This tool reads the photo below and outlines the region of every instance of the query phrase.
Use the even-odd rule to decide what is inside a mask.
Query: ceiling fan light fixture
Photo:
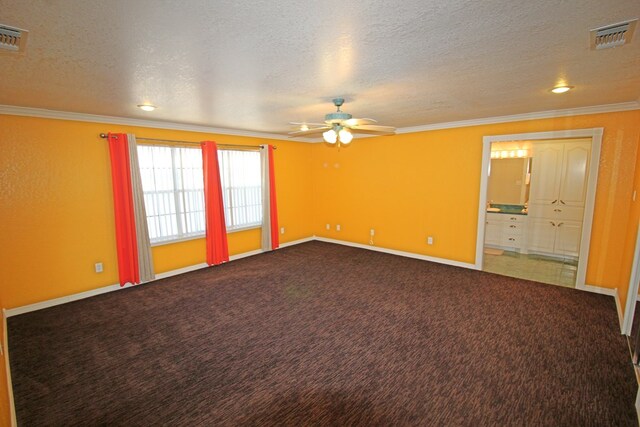
[[[333,128],[323,133],[323,137],[324,141],[330,144],[335,144],[337,141],[338,135]]]
[[[140,104],[136,106],[144,111],[150,112],[155,110],[156,108],[156,106],[150,104],[146,104]]]
[[[346,129],[343,129],[339,131],[339,138],[341,143],[346,145],[350,143],[351,142],[353,138],[353,134]]]
[[[560,94],[565,93],[569,91],[574,88],[573,86],[564,85],[558,86],[557,86],[550,90],[554,93],[556,94]]]

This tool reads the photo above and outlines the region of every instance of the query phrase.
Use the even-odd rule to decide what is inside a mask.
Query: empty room
[[[0,4],[0,219],[0,426],[473,425],[638,425],[638,381],[640,249],[640,6],[636,0],[541,2],[406,1],[300,2],[3,0]]]

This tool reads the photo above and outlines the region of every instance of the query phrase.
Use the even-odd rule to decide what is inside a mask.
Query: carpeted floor
[[[124,425],[129,426],[180,425],[637,425],[634,403],[637,386],[624,335],[620,335],[615,304],[611,297],[326,243],[310,242],[149,284],[19,316],[9,318],[10,353],[18,421],[21,426]]]

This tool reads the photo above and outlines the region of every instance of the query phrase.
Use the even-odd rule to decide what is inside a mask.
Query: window
[[[173,241],[205,235],[204,190],[201,148],[138,145],[138,154],[150,240],[152,244]],[[259,151],[218,150],[218,157],[227,231],[231,231],[262,226],[262,217],[261,161]]]
[[[262,213],[261,162],[260,153],[256,151],[219,150],[218,155],[225,213],[226,226],[228,231],[261,226],[262,224]]]
[[[201,236],[205,235],[204,190],[201,149],[196,148],[138,145],[138,152],[149,234],[151,244],[156,243],[182,239],[190,237]]]

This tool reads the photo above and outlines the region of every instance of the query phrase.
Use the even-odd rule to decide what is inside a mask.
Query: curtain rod
[[[200,145],[200,142],[177,140],[164,139],[150,138],[136,137],[137,140],[151,141],[164,142],[178,143],[185,144],[195,144]],[[217,144],[218,147],[230,149],[238,148],[251,149],[258,149],[262,147],[261,145],[253,146],[255,145],[244,145],[222,144]],[[109,136],[105,133],[99,133],[100,138],[106,139]],[[274,145],[273,150],[278,149]]]

